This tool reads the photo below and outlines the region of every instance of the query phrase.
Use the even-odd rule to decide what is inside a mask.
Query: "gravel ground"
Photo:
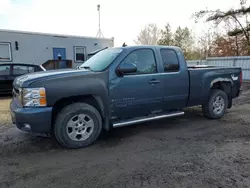
[[[234,101],[234,105],[221,120],[209,120],[203,117],[199,108],[186,109],[186,116],[116,129],[108,133],[103,133],[97,143],[85,149],[67,150],[60,148],[56,142],[51,139],[37,136],[19,131],[9,123],[0,126],[0,187],[15,187],[20,188],[27,187],[36,188],[55,187],[66,188],[73,187],[128,188],[141,187],[145,188],[170,187],[250,187],[250,115],[250,87],[245,87],[243,94]]]

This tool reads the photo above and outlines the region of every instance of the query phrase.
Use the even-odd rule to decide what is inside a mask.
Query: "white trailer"
[[[40,33],[20,31],[8,30],[0,30],[0,62],[25,63],[36,64],[40,65],[50,60],[59,60],[57,59],[63,60],[72,61],[72,68],[80,65],[88,58],[87,54],[100,49],[114,46],[114,38],[99,38],[79,36],[54,34]]]

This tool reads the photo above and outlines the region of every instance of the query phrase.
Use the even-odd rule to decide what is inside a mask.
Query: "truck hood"
[[[91,74],[95,73],[85,69],[62,69],[58,70],[44,71],[32,73],[23,75],[16,78],[13,83],[13,86],[16,88],[28,87],[30,84],[35,82],[45,80],[57,78],[69,77],[74,76],[86,74]]]

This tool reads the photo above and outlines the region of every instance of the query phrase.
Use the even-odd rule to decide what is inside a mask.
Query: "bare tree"
[[[229,36],[234,36],[236,37],[236,41],[237,43],[237,38],[236,36],[242,35],[244,36],[248,46],[249,46],[249,56],[250,54],[250,35],[249,30],[250,32],[250,27],[247,20],[247,16],[250,12],[250,6],[245,8],[246,0],[240,0],[240,4],[241,8],[237,9],[231,9],[227,11],[221,11],[220,9],[216,10],[202,10],[193,14],[193,16],[195,19],[195,21],[197,21],[205,16],[207,16],[206,21],[208,22],[213,21],[216,26],[217,26],[223,22],[227,25],[234,25],[228,33]],[[243,22],[241,18],[245,15],[246,20],[244,21]]]
[[[158,40],[160,36],[160,31],[157,26],[156,24],[149,24],[147,25],[146,25],[144,29],[142,29],[137,37],[136,41],[135,39],[134,42],[138,45],[156,45]]]
[[[213,42],[217,35],[218,35],[214,29],[210,27],[207,31],[206,30],[200,38],[199,36],[198,43],[198,47],[200,54],[200,59],[205,59],[211,55],[211,48],[213,44]]]

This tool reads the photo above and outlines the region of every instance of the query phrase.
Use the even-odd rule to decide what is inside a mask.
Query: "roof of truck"
[[[177,50],[181,50],[182,49],[176,46],[172,46],[158,45],[132,45],[134,46],[119,47],[115,47],[113,48],[128,49],[133,49],[148,48],[168,48]]]

